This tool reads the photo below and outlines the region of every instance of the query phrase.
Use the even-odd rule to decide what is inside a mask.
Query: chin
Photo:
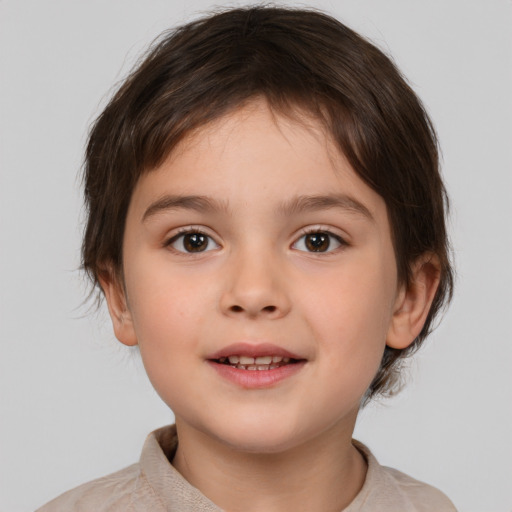
[[[296,446],[306,439],[303,439],[304,433],[300,432],[296,425],[287,425],[277,419],[273,421],[263,421],[259,418],[254,418],[241,422],[232,422],[227,429],[225,425],[215,433],[216,439],[234,450],[247,453],[275,454],[284,452]]]
[[[283,453],[293,448],[297,443],[288,437],[284,438],[280,437],[270,436],[263,437],[237,436],[239,437],[228,439],[219,439],[223,442],[230,448],[236,451],[251,454],[276,454]]]

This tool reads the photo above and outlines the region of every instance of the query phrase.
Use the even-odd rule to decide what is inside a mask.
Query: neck
[[[223,444],[188,426],[181,425],[177,418],[177,424],[179,443],[173,464],[183,477],[223,510],[231,512],[277,512],[293,510],[298,512],[316,510],[339,512],[350,504],[362,487],[366,474],[366,461],[351,442],[352,429],[337,425],[316,438],[286,451],[278,453],[250,453],[239,451]]]

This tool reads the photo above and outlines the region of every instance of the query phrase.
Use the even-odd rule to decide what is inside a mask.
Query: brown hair
[[[158,166],[181,140],[193,130],[224,115],[256,97],[264,97],[272,109],[290,116],[298,109],[308,112],[322,122],[357,174],[386,201],[391,226],[399,280],[408,284],[412,265],[420,255],[432,252],[440,261],[440,283],[426,322],[420,334],[411,346],[403,350],[386,347],[380,368],[366,395],[366,401],[377,394],[391,394],[397,387],[401,360],[417,348],[430,331],[434,317],[451,297],[453,281],[445,222],[448,201],[439,170],[437,139],[432,125],[421,103],[389,58],[373,45],[332,17],[314,10],[256,6],[228,10],[205,17],[166,33],[150,50],[146,58],[124,82],[92,127],[87,148],[84,171],[85,199],[88,215],[82,250],[82,265],[96,286],[102,269],[109,265],[122,278],[122,243],[126,216],[133,189],[140,176]]]

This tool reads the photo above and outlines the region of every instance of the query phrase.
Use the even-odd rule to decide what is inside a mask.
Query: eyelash
[[[212,237],[200,229],[196,228],[181,228],[178,232],[169,239],[164,242],[163,246],[170,248],[176,253],[182,255],[200,254],[209,250],[207,250],[211,243],[215,244],[216,248],[220,246],[212,239]],[[313,251],[301,250],[301,252],[306,252],[312,254],[329,254],[349,245],[342,237],[333,233],[327,229],[317,228],[304,229],[301,234],[291,246],[293,248],[303,239],[309,235],[325,235],[329,237],[329,243],[326,250],[322,251]],[[207,238],[208,242],[205,250],[199,251],[194,251],[180,250],[172,247],[174,243],[181,239],[183,240],[186,235],[193,235],[196,234]],[[332,239],[334,239],[339,245],[333,249],[330,249]]]
[[[299,238],[292,245],[292,247],[298,244],[299,241],[303,239],[309,235],[317,234],[326,235],[329,237],[329,244],[326,251],[302,251],[312,254],[330,254],[340,249],[349,245],[340,235],[335,234],[328,229],[326,229],[319,227],[314,228],[310,228],[303,230]],[[330,249],[331,241],[333,238],[339,245],[335,249]]]
[[[181,239],[183,240],[186,235],[193,235],[195,234],[204,236],[208,239],[207,248],[212,242],[218,247],[219,245],[214,241],[212,237],[200,229],[196,228],[180,228],[178,232],[169,239],[165,241],[164,246],[170,248],[176,253],[182,255],[200,254],[204,252],[209,252],[205,250],[201,251],[187,251],[179,250],[171,246],[176,242]]]

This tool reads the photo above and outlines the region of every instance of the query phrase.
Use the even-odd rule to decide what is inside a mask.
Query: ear
[[[109,269],[102,271],[98,279],[106,299],[116,338],[122,343],[129,346],[137,345],[137,337],[136,337],[131,313],[129,309],[123,284],[120,281],[120,279],[110,267]]]
[[[438,257],[430,253],[426,253],[416,260],[412,268],[410,284],[402,286],[398,293],[386,342],[387,346],[398,349],[403,349],[412,344],[423,328],[440,281],[440,267]]]

